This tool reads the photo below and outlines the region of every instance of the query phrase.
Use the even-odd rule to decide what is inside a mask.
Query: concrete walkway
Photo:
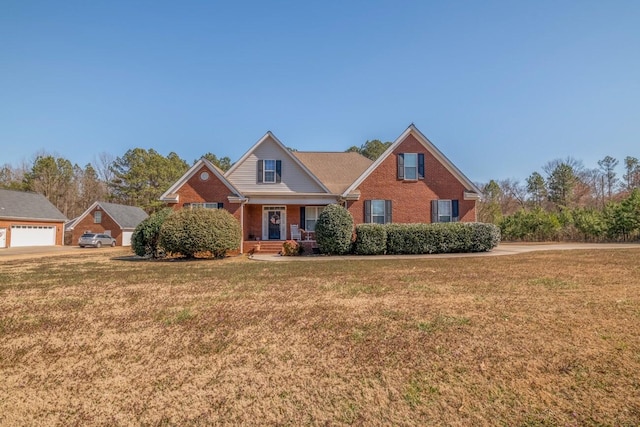
[[[327,256],[321,255],[290,257],[284,257],[279,255],[267,254],[255,254],[251,259],[259,261],[286,262],[324,261],[339,260],[379,260],[402,259],[427,259],[481,257],[512,255],[523,253],[538,251],[565,250],[589,250],[634,249],[640,249],[640,244],[624,243],[533,243],[526,244],[516,243],[502,243],[491,252],[469,253],[434,254],[416,255],[382,255],[360,256],[351,255],[339,256]]]

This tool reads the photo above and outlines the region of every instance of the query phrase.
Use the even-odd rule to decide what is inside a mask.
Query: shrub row
[[[226,210],[192,209],[183,209],[175,212],[170,209],[165,209],[153,214],[137,226],[132,236],[132,248],[138,256],[157,258],[163,257],[166,253],[179,254],[190,259],[196,256],[208,256],[216,258],[224,257],[228,251],[238,249],[241,236],[241,229],[238,220]]]
[[[393,254],[424,254],[447,253],[478,252],[490,251],[500,242],[500,229],[493,224],[475,223],[438,223],[436,224],[388,224],[384,225],[372,224],[361,224],[356,227],[356,236],[353,248],[353,253],[360,255]]]

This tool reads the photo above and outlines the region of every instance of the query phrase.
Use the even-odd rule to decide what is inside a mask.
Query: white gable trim
[[[76,219],[70,227],[67,227],[67,230],[74,230],[76,225],[80,223],[83,219],[89,215],[92,210],[99,206],[102,212],[106,213],[117,226],[122,230],[124,229],[106,209],[102,206],[100,202],[96,201],[86,210],[85,210],[83,214]]]
[[[255,150],[268,139],[271,138],[281,150],[311,178],[314,182],[320,186],[322,190],[331,195],[331,191],[288,149],[286,147],[271,131],[269,131],[257,142],[225,173],[225,177],[229,177],[242,163],[244,163]]]
[[[242,193],[235,188],[215,165],[205,158],[201,158],[175,183],[160,197],[160,201],[178,203],[177,197],[173,196],[181,187],[199,171],[202,166],[206,166],[231,192],[238,196],[242,196]]]
[[[423,134],[416,128],[414,124],[411,124],[387,149],[375,162],[371,164],[355,182],[343,193],[343,197],[347,197],[351,193],[356,190],[371,173],[411,134],[460,182],[468,189],[480,195],[482,191],[470,180]]]

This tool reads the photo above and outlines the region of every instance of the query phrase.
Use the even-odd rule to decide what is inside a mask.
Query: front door
[[[283,240],[286,236],[286,206],[263,206],[262,231],[262,240]]]
[[[6,237],[7,229],[5,228],[0,228],[0,248],[5,248],[6,246]]]
[[[268,213],[268,232],[269,240],[280,240],[281,237],[280,233],[281,223],[281,212],[276,210],[269,210]]]

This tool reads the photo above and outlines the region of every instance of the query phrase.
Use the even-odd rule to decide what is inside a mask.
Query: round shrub
[[[182,255],[188,258],[193,258],[196,254],[209,253],[212,257],[221,258],[225,256],[228,251],[238,249],[241,237],[241,228],[238,220],[227,211],[222,209],[214,210],[198,208],[200,209],[182,209],[167,218],[161,228],[160,237],[161,245],[169,252]]]
[[[164,252],[159,243],[160,228],[168,216],[172,213],[171,209],[166,208],[153,214],[141,222],[135,229],[132,235],[131,240],[132,249],[136,255],[143,257],[159,258],[163,256]]]
[[[384,254],[386,251],[386,247],[387,233],[384,225],[378,224],[360,224],[356,226],[356,240],[355,238],[353,253],[360,255],[375,255]]]
[[[339,205],[333,204],[326,207],[320,215],[317,221],[315,231],[316,235],[316,239],[320,252],[327,254],[339,255],[349,253],[351,248],[353,229],[353,219],[348,210]]]

